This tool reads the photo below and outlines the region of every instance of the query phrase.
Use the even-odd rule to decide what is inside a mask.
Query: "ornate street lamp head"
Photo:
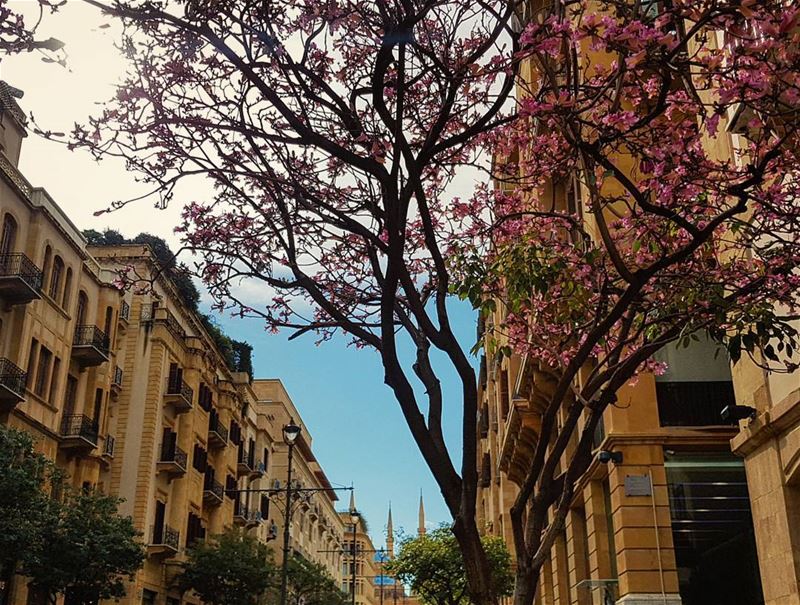
[[[284,426],[282,430],[285,443],[289,445],[293,445],[295,441],[300,434],[302,430],[300,426],[296,425],[292,419],[290,419],[289,423]]]

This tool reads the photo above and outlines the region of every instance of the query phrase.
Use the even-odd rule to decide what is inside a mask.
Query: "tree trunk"
[[[497,596],[493,594],[491,576],[491,569],[480,539],[474,516],[466,520],[460,514],[456,519],[452,530],[461,548],[470,595],[474,605],[498,605]]]
[[[539,570],[533,570],[530,565],[523,561],[518,557],[515,578],[515,584],[513,598],[513,605],[531,605],[534,600],[539,578]]]

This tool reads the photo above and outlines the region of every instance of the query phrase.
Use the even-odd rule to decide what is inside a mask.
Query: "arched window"
[[[49,296],[57,302],[58,302],[60,293],[62,277],[64,273],[64,263],[60,256],[56,255],[54,259],[50,279]]]
[[[45,249],[44,258],[42,266],[42,270],[43,280],[42,284],[43,286],[48,283],[52,261],[52,249],[50,245],[47,245]]]
[[[72,282],[72,269],[68,268],[66,272],[66,276],[65,278],[63,296],[61,305],[64,310],[68,311],[69,304],[70,302]]]
[[[15,244],[17,229],[17,224],[14,218],[10,214],[6,213],[4,217],[2,231],[2,235],[0,238],[0,254],[5,255],[13,252]]]
[[[88,299],[86,294],[82,291],[78,294],[78,300],[76,312],[75,317],[75,323],[76,327],[78,327],[86,324],[86,312],[88,305]]]

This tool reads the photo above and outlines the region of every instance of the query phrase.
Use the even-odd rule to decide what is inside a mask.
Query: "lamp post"
[[[284,516],[283,557],[281,579],[281,592],[280,601],[281,605],[287,605],[288,589],[288,566],[291,512],[292,482],[292,472],[293,450],[295,442],[301,431],[301,427],[295,424],[292,418],[289,422],[282,430],[285,443],[288,445],[288,455],[286,497]]]
[[[356,559],[357,549],[356,545],[357,529],[357,525],[360,518],[360,513],[354,509],[350,509],[350,516],[352,524],[352,540],[351,551],[352,555],[351,570],[351,601],[352,605],[355,605],[356,601]]]
[[[384,583],[385,579],[384,574],[384,555],[381,551],[380,558],[380,585],[379,604],[384,605]]]

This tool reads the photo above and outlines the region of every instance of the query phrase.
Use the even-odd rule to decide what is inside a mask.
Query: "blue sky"
[[[253,344],[255,372],[258,377],[278,377],[283,381],[311,431],[317,456],[332,483],[355,486],[357,503],[371,525],[376,545],[382,545],[388,505],[391,500],[395,525],[409,533],[416,531],[419,493],[423,489],[429,527],[450,519],[438,490],[409,433],[391,391],[383,383],[383,372],[376,352],[347,347],[344,337],[316,347],[313,334],[288,343],[285,335],[269,334],[258,321],[217,317],[230,336]],[[111,97],[126,65],[113,45],[116,27],[99,27],[107,22],[94,9],[80,2],[68,2],[55,18],[46,20],[40,38],[54,36],[64,41],[69,55],[67,69],[43,62],[36,53],[7,58],[0,63],[0,77],[26,92],[20,103],[25,111],[32,113],[42,128],[69,133],[74,123],[98,112],[103,101]],[[181,197],[165,211],[155,211],[146,201],[97,218],[92,214],[114,200],[130,198],[144,191],[121,163],[107,160],[96,164],[85,152],[69,153],[64,146],[30,135],[23,144],[20,168],[33,185],[44,187],[80,228],[115,228],[129,236],[145,231],[164,237],[175,247],[177,239],[172,231],[178,220]],[[460,443],[459,391],[454,373],[440,373],[445,395],[445,428],[448,444],[458,452]],[[453,302],[454,325],[465,348],[470,349],[475,339],[475,317],[468,305]],[[202,199],[209,191],[202,185],[182,192],[185,200]],[[15,8],[24,10],[36,5],[22,0],[10,0]],[[472,183],[464,178],[458,189],[469,190]]]
[[[391,500],[395,528],[403,527],[408,534],[416,531],[419,493],[422,488],[429,527],[448,520],[449,516],[437,487],[409,432],[392,392],[383,382],[383,372],[378,355],[373,350],[348,347],[343,337],[316,347],[313,334],[288,342],[285,335],[275,335],[265,331],[259,321],[220,317],[220,323],[233,338],[248,340],[254,347],[254,371],[258,377],[280,377],[298,407],[313,437],[313,448],[329,479],[335,484],[354,485],[357,506],[366,516],[377,547],[382,545],[388,505]],[[448,395],[446,437],[450,446],[458,451],[460,444],[459,388],[457,379],[446,363],[439,363],[444,391]],[[451,307],[461,341],[468,349],[474,343],[475,317],[468,304],[454,303]],[[348,504],[344,494],[342,505]]]

